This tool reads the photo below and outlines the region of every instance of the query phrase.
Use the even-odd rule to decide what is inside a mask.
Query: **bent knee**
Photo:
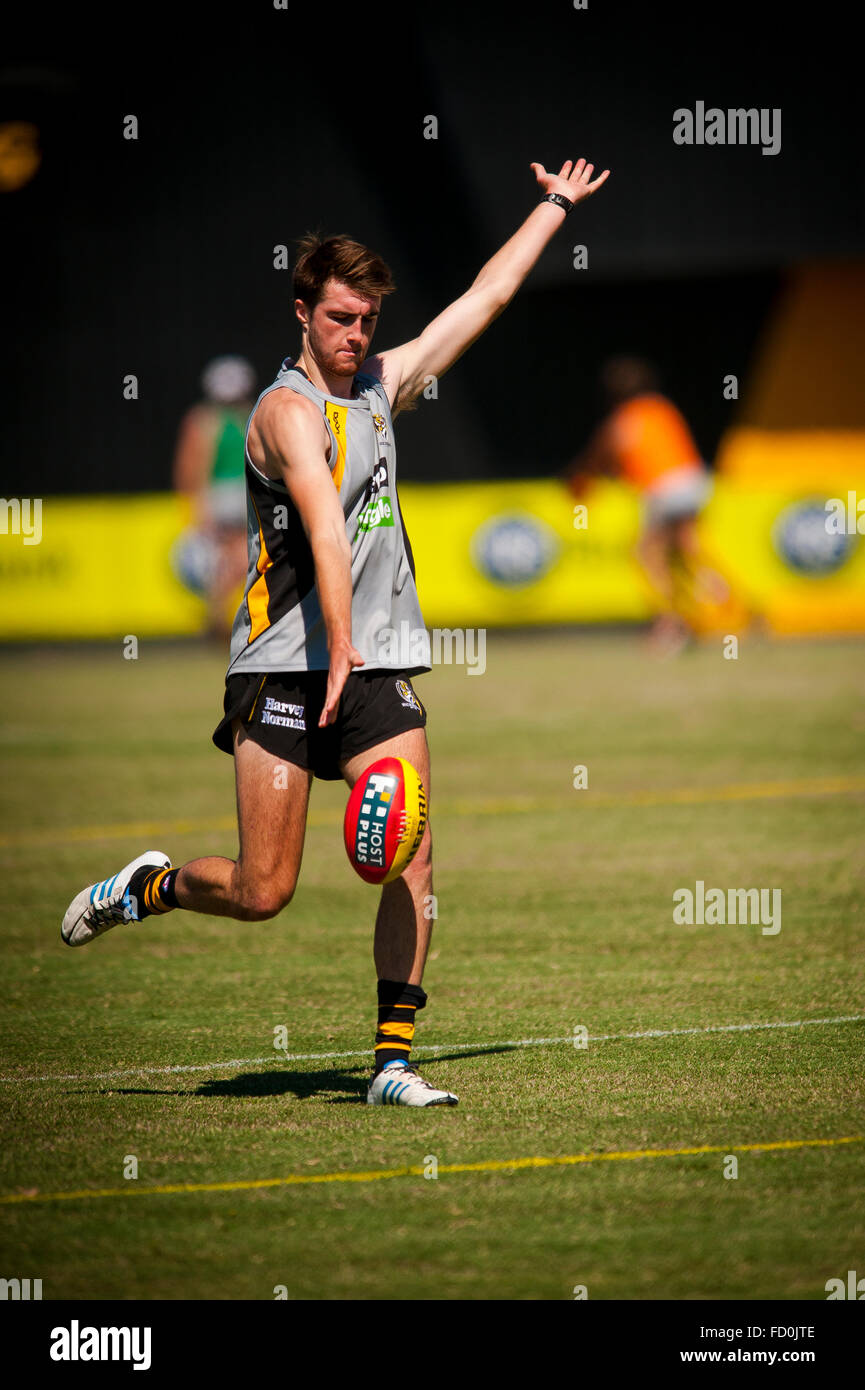
[[[432,864],[432,842],[431,835],[427,830],[418,849],[404,872],[404,876],[419,878],[427,875],[431,872]]]
[[[239,920],[254,921],[268,920],[277,916],[290,902],[294,894],[295,885],[252,885],[243,891],[237,903]]]

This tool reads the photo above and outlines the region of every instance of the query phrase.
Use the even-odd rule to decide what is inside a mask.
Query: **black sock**
[[[179,906],[175,889],[177,869],[154,868],[146,865],[133,872],[129,885],[129,893],[137,899],[137,916],[139,921],[148,916],[162,914]]]
[[[420,986],[386,980],[378,980],[378,1028],[375,1040],[375,1072],[376,1076],[389,1062],[397,1060],[409,1061],[414,1033],[414,1020],[416,1011],[424,1007],[427,1001],[427,995]]]

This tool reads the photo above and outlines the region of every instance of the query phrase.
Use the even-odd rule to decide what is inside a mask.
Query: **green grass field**
[[[738,661],[723,660],[720,640],[667,662],[648,657],[633,635],[490,635],[484,676],[442,665],[416,683],[429,712],[437,922],[416,1039],[425,1074],[460,1094],[460,1107],[423,1112],[365,1105],[376,1004],[371,945],[377,893],[353,875],[341,843],[345,787],[316,783],[299,892],[276,921],[245,925],[178,912],[71,951],[59,939],[60,918],[75,892],[153,846],[179,861],[207,853],[234,854],[233,763],[209,743],[221,709],[223,657],[196,647],[106,651],[6,652],[0,661],[3,710],[2,1175],[0,1214],[3,1276],[43,1279],[43,1298],[272,1299],[278,1285],[293,1299],[571,1299],[578,1284],[594,1299],[825,1299],[825,1281],[865,1267],[863,1035],[865,645],[851,641],[742,644]],[[770,936],[758,924],[676,925],[672,893],[700,880],[708,887],[781,889],[782,930]],[[582,1155],[593,1161],[508,1168],[511,1161]],[[277,1026],[287,1028],[288,1056],[273,1048]],[[573,789],[575,765],[587,766],[588,788]],[[147,1191],[224,1183],[214,1191]],[[331,1179],[255,1187],[268,1179]],[[587,1028],[584,1050],[567,1040]]]

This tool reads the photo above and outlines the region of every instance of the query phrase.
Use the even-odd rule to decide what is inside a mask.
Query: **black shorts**
[[[308,672],[241,673],[227,676],[223,717],[212,737],[217,748],[233,755],[232,721],[241,718],[246,735],[276,757],[310,770],[321,780],[341,780],[339,763],[397,734],[426,726],[426,712],[414,691],[408,673],[398,670],[353,671],[347,678],[334,722],[325,728],[317,727],[326,694],[328,671],[321,670]]]

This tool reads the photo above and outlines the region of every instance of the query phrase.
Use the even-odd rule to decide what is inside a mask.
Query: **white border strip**
[[[204,1072],[274,1062],[370,1058],[372,1051],[371,1047],[359,1051],[323,1052],[300,1054],[281,1053],[277,1050],[264,1056],[201,1064],[154,1067],[142,1067],[91,1074],[70,1074],[39,1076],[0,1076],[0,1083],[7,1084],[110,1080],[149,1074],[158,1075]],[[753,1031],[766,1029],[791,1028],[865,1021],[865,1014],[827,1018],[761,1023],[733,1024],[588,1036],[587,1041],[634,1040],[680,1036]],[[515,1040],[481,1040],[470,1043],[429,1045],[417,1044],[411,1051],[432,1053],[499,1048],[519,1048],[565,1044],[573,1044],[572,1036]]]

